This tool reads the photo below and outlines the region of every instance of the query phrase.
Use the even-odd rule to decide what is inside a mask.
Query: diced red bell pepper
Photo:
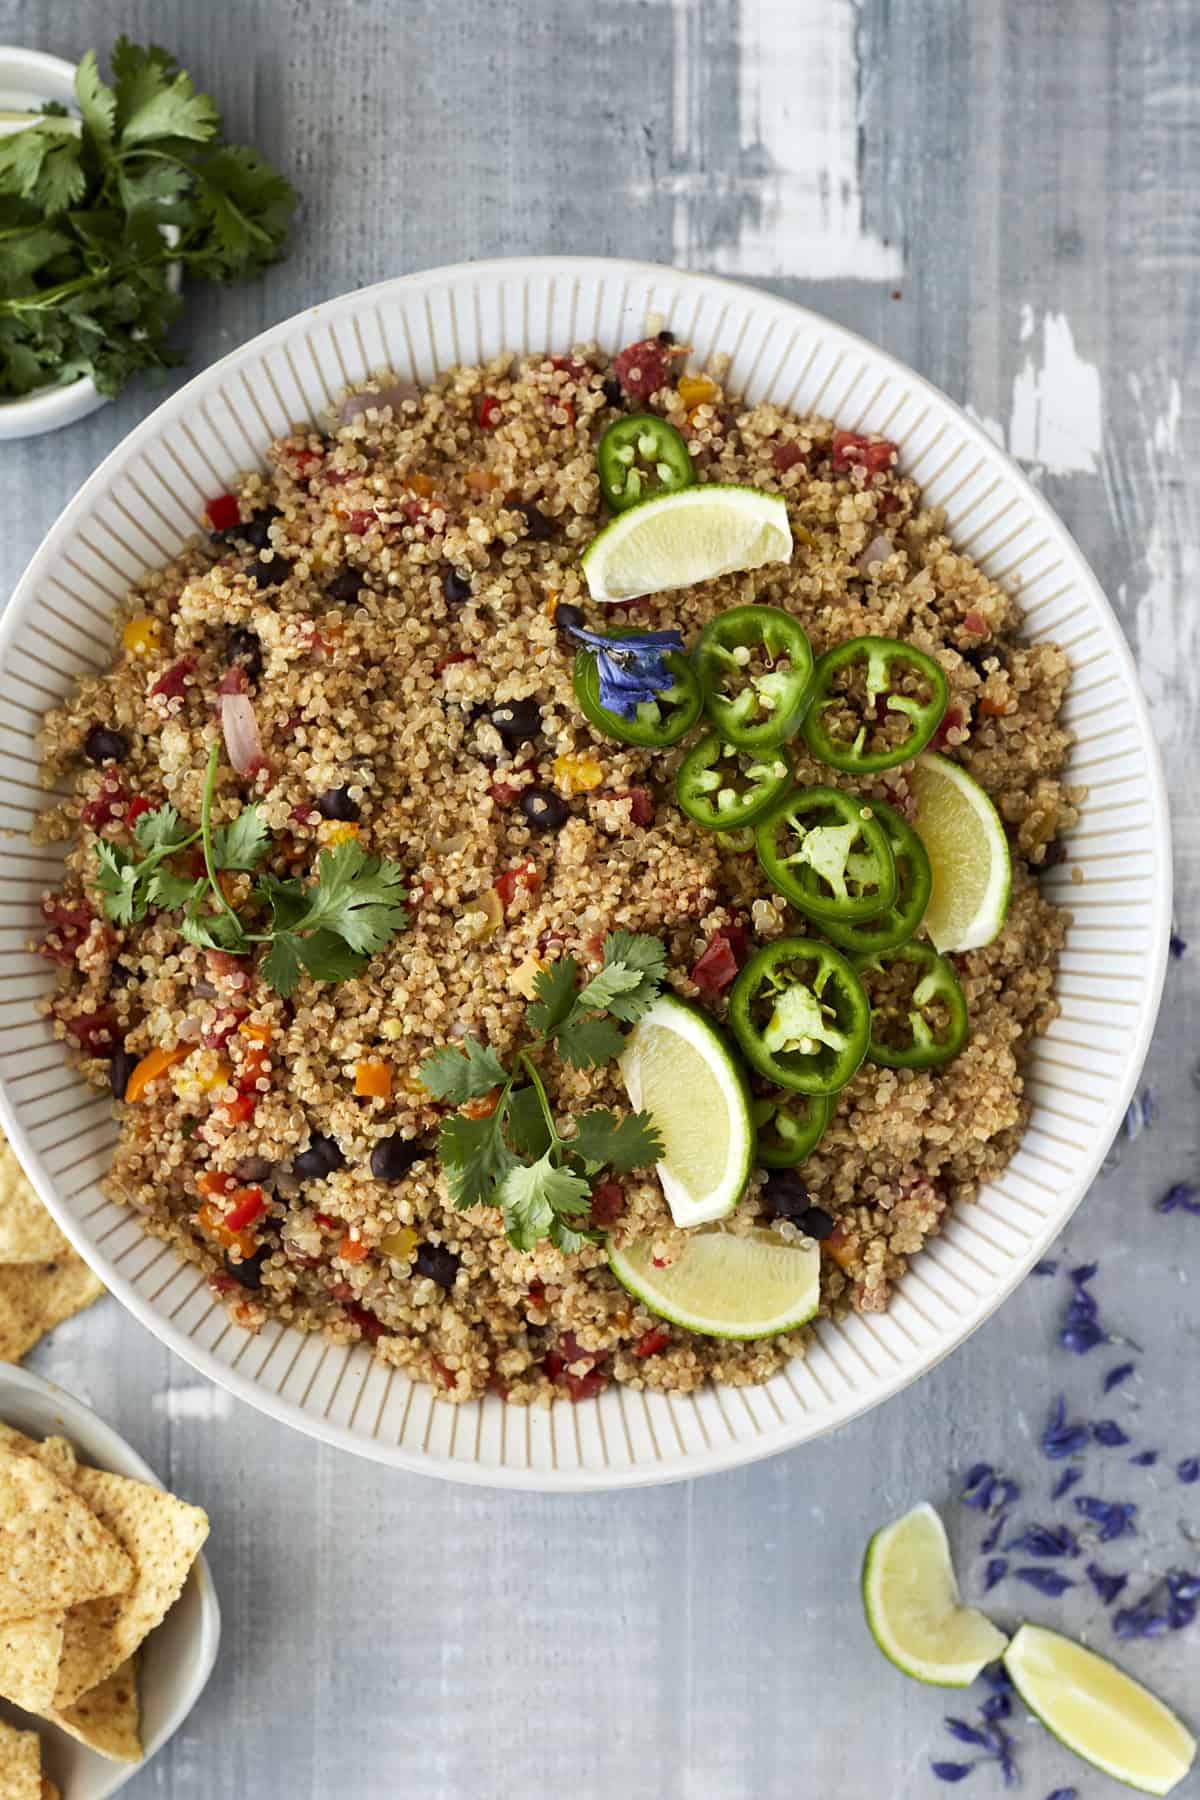
[[[378,517],[375,509],[358,509],[350,512],[344,521],[345,528],[348,533],[361,536],[378,523]]]
[[[315,469],[321,466],[324,460],[322,453],[306,447],[295,451],[293,459],[298,477],[303,478],[310,476]]]
[[[127,826],[132,827],[138,818],[145,813],[154,810],[153,803],[150,799],[143,795],[137,794],[129,801],[125,814],[125,822]]]
[[[202,1044],[207,1048],[221,1048],[227,1043],[246,1014],[245,1009],[223,1008],[218,1012],[214,1021],[202,1035]]]
[[[845,431],[834,431],[832,443],[832,459],[835,470],[846,471],[855,466],[862,467],[869,473],[883,473],[890,469],[897,446],[888,440],[873,441],[861,435]]]
[[[735,923],[718,928],[712,935],[691,971],[691,978],[706,998],[715,1000],[731,984],[738,972],[739,960],[746,952],[746,933],[741,925]]]
[[[205,511],[213,531],[225,531],[239,523],[240,513],[238,501],[232,494],[225,493],[208,500],[205,505]]]
[[[472,654],[464,651],[457,651],[451,653],[434,665],[434,675],[441,675],[448,667],[458,664],[476,660]]]
[[[644,828],[652,824],[654,817],[654,809],[652,797],[648,789],[641,786],[617,792],[613,797],[619,799],[629,799],[631,803],[630,813],[631,821],[634,825]]]
[[[51,927],[39,946],[39,954],[68,966],[74,961],[75,950],[87,938],[94,916],[85,901],[70,907],[60,895],[48,895],[42,901],[41,910]]]
[[[272,1060],[266,1046],[259,1044],[251,1044],[247,1050],[236,1083],[239,1094],[257,1097],[259,1090],[257,1083],[268,1076],[272,1067]]]
[[[451,1369],[435,1354],[431,1354],[431,1363],[443,1387],[449,1391],[454,1389],[457,1385],[457,1372]]]
[[[106,770],[102,778],[100,789],[96,797],[81,808],[80,816],[81,822],[86,828],[98,831],[123,813],[129,802],[129,797],[119,776]]]
[[[542,1364],[543,1369],[548,1379],[556,1384],[561,1379],[564,1366],[564,1360],[561,1354],[555,1350],[547,1351]]]
[[[940,750],[946,746],[951,731],[961,728],[964,722],[964,714],[962,708],[956,704],[952,704],[947,709],[936,731],[930,741],[929,749]]]
[[[670,1335],[668,1331],[662,1328],[653,1328],[646,1332],[634,1347],[634,1355],[640,1358],[645,1358],[657,1353],[667,1346],[670,1341]]]
[[[187,677],[195,671],[195,658],[186,655],[170,667],[150,688],[150,696],[172,698],[181,696],[185,691]]]
[[[223,1220],[226,1229],[236,1232],[248,1229],[267,1211],[267,1202],[263,1190],[256,1185],[236,1190],[232,1197],[234,1203]]]
[[[568,1374],[564,1378],[572,1404],[578,1404],[602,1393],[608,1384],[607,1376],[594,1370],[579,1378]]]
[[[502,873],[494,884],[495,890],[506,907],[512,902],[518,891],[533,892],[540,884],[543,875],[531,858]]]
[[[253,1118],[257,1096],[249,1094],[239,1094],[234,1100],[224,1103],[223,1108],[226,1118],[233,1124],[247,1123]]]
[[[596,1226],[609,1226],[619,1217],[624,1209],[625,1199],[624,1189],[619,1182],[609,1180],[597,1183],[593,1188],[590,1199],[590,1223]]]
[[[672,354],[677,354],[672,345],[664,342],[658,337],[651,337],[634,343],[621,351],[613,360],[613,369],[626,393],[631,398],[640,402],[647,402],[653,393],[667,384]]]
[[[606,1351],[592,1351],[583,1347],[573,1332],[567,1331],[561,1336],[560,1345],[566,1364],[571,1365],[581,1362],[587,1362],[590,1367],[603,1360]]]
[[[549,358],[551,366],[558,371],[567,373],[572,379],[577,381],[587,376],[590,372],[588,365],[576,359],[556,355]]]
[[[479,426],[482,430],[489,431],[496,429],[501,421],[503,413],[502,403],[495,395],[485,394],[480,403],[478,417]]]
[[[799,444],[791,441],[784,441],[774,446],[772,453],[772,460],[775,467],[781,474],[796,466],[806,463],[806,454]]]
[[[357,1302],[350,1302],[344,1305],[344,1314],[350,1322],[358,1326],[364,1340],[373,1346],[387,1329],[375,1315]]]

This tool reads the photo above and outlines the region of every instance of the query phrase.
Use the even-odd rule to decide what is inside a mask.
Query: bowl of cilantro
[[[53,55],[0,46],[0,230],[6,245],[0,276],[0,438],[19,438],[52,430],[94,412],[138,373],[154,377],[182,360],[167,336],[181,310],[184,275],[222,281],[249,278],[279,258],[296,197],[289,183],[251,148],[224,142],[218,108],[161,47],[139,47],[120,37],[111,54],[111,82],[103,80],[95,51],[87,50],[77,67]]]

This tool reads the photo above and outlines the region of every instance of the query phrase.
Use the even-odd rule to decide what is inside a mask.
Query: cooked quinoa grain
[[[822,1243],[822,1312],[882,1310],[909,1257],[1011,1157],[1025,1121],[1022,1057],[1056,1012],[1052,985],[1066,917],[1041,896],[1035,871],[1075,810],[1060,777],[1070,738],[1058,719],[1069,670],[1057,646],[1020,642],[1017,605],[945,538],[941,517],[895,469],[892,449],[695,382],[678,391],[682,352],[658,337],[608,360],[593,349],[451,371],[420,392],[386,378],[342,408],[343,425],[283,437],[236,495],[241,522],[196,543],[130,594],[113,664],[45,720],[45,778],[73,795],[42,818],[43,835],[69,844],[63,890],[46,898],[46,951],[61,975],[48,1011],[88,1081],[119,1093],[149,1051],[171,1052],[138,1100],[116,1105],[122,1128],[106,1190],[202,1269],[239,1324],[254,1331],[270,1316],[372,1349],[455,1402],[496,1390],[516,1402],[586,1397],[611,1380],[668,1390],[762,1381],[805,1346],[806,1331],[749,1343],[710,1340],[662,1324],[614,1281],[599,1243],[567,1257],[546,1241],[524,1254],[508,1243],[496,1209],[453,1210],[434,1148],[441,1110],[416,1080],[422,1057],[470,1030],[505,1057],[519,1034],[536,970],[565,952],[594,970],[606,932],[623,927],[662,939],[674,989],[724,1015],[733,945],[764,943],[798,925],[742,845],[695,827],[673,802],[680,749],[651,754],[596,734],[578,711],[564,622],[680,629],[688,644],[719,610],[754,600],[797,614],[817,651],[866,632],[903,639],[937,659],[951,690],[938,741],[985,785],[1003,816],[1014,852],[1013,902],[996,942],[954,960],[970,1009],[971,1035],[957,1060],[928,1071],[864,1066],[844,1091],[780,1231],[799,1234],[806,1217]],[[189,944],[164,910],[127,929],[106,922],[91,888],[97,837],[127,844],[136,814],[168,802],[196,822],[210,747],[222,738],[217,696],[229,680],[250,698],[265,758],[243,779],[222,756],[213,819],[224,823],[257,799],[272,834],[271,871],[305,877],[323,846],[352,836],[406,872],[411,920],[355,979],[302,985],[285,1001],[242,959]],[[608,610],[590,606],[578,556],[603,520],[594,453],[601,430],[629,402],[661,412],[684,436],[701,480],[754,484],[786,497],[796,546],[790,562]],[[683,1243],[652,1173],[600,1181],[592,1215],[620,1243],[647,1237],[668,1261]],[[594,1104],[626,1104],[614,1069],[561,1069],[553,1103],[563,1118]],[[854,785],[916,814],[905,766]],[[775,1215],[757,1171],[729,1228],[739,1232]],[[845,783],[797,745],[797,780]],[[251,878],[231,875],[227,898],[246,905]]]

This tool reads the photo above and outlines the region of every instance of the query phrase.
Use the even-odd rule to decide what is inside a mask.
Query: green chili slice
[[[678,491],[695,484],[695,468],[683,438],[675,427],[656,415],[644,413],[622,418],[612,422],[601,436],[597,454],[599,479],[604,499],[612,510],[621,512],[647,498]]]
[[[869,1059],[886,1067],[921,1069],[944,1064],[959,1053],[967,1039],[969,1022],[965,996],[951,963],[924,941],[911,941],[888,953],[856,957],[853,961],[868,992],[871,1012]]]
[[[743,605],[726,610],[705,626],[692,653],[709,719],[718,733],[737,748],[752,752],[778,748],[796,733],[805,715],[813,670],[812,650],[804,630],[793,616],[779,608],[763,605]]]
[[[897,872],[887,832],[875,814],[874,805],[849,791],[823,786],[793,789],[774,805],[756,826],[756,846],[760,864],[769,881],[793,906],[817,922],[856,922],[877,916],[892,905],[897,895]]]
[[[692,820],[711,831],[739,830],[759,819],[790,786],[793,774],[790,756],[782,746],[772,751],[756,754],[739,751],[712,731],[699,740],[686,754],[676,775],[676,796],[679,806]]]
[[[826,649],[815,665],[810,705],[803,722],[804,738],[813,757],[846,774],[878,772],[914,758],[930,742],[940,723],[949,700],[945,673],[932,658],[908,643],[883,637],[863,636]],[[900,717],[908,722],[904,734],[897,739],[887,728]]]
[[[766,1079],[792,1092],[821,1096],[834,1094],[850,1080],[865,1056],[870,1034],[870,1005],[864,987],[850,962],[831,946],[810,938],[779,938],[756,953],[740,972],[730,992],[729,1024],[746,1058]]]
[[[755,1158],[760,1166],[770,1169],[791,1168],[802,1162],[820,1142],[835,1109],[835,1098],[831,1095],[778,1094],[756,1100],[751,1107],[757,1134]]]
[[[896,948],[914,936],[922,921],[932,890],[932,875],[928,855],[918,834],[898,810],[887,802],[872,798],[869,803],[872,811],[887,836],[896,868],[897,892],[893,903],[871,919],[859,922],[828,918],[822,921],[822,928],[831,939],[845,950],[863,954],[879,954]]]

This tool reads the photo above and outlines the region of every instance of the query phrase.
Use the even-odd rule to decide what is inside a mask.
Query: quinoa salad
[[[888,442],[739,398],[664,330],[610,358],[593,346],[448,370],[423,389],[381,374],[329,419],[281,438],[234,492],[210,498],[193,544],[129,593],[110,670],[91,677],[43,725],[44,782],[69,796],[42,815],[40,837],[68,845],[62,888],[45,896],[42,950],[58,977],[45,1006],[73,1064],[112,1095],[120,1132],[105,1190],[201,1270],[238,1325],[254,1332],[271,1320],[355,1342],[457,1403],[495,1392],[516,1403],[587,1399],[612,1382],[669,1391],[765,1381],[805,1347],[812,1324],[751,1337],[686,1328],[616,1275],[627,1250],[669,1273],[693,1236],[657,1172],[653,1114],[633,1113],[622,1047],[654,992],[691,1003],[707,1041],[728,1043],[770,1159],[753,1152],[715,1231],[819,1250],[818,1316],[884,1311],[909,1258],[1012,1157],[1027,1115],[1021,1068],[1032,1039],[1055,1017],[1054,979],[1067,918],[1038,888],[1080,795],[1064,786],[1066,655],[1053,644],[1022,641],[1019,605],[954,546]],[[923,792],[907,741],[990,797],[1012,882],[989,942],[941,955],[914,933],[922,912],[875,837],[921,833]],[[787,556],[606,604],[581,560],[603,529],[715,485],[753,491],[785,521]],[[697,741],[715,720],[712,756],[735,756],[703,664],[706,642],[742,669],[815,667],[840,758],[807,722],[720,793],[747,814],[744,828],[702,815],[715,800]],[[817,1044],[768,1022],[760,993],[780,993],[780,957],[802,937],[862,1024],[859,1050],[821,1049],[834,1072],[801,1090],[815,1142],[800,1161],[780,1153],[771,1100]],[[869,852],[887,861],[893,910],[914,902],[905,964],[852,953],[857,928],[809,903],[796,871],[797,792],[820,810],[820,831],[876,834],[833,872],[843,897],[870,889]],[[543,1153],[545,1179],[512,1208],[486,1202],[462,1171],[513,1092],[492,1178]],[[681,716],[695,691],[695,734],[609,732],[594,720],[660,718],[659,706],[623,708],[620,681],[641,655]],[[776,609],[802,629],[787,652],[732,644],[734,608]],[[878,678],[833,655],[852,641],[907,650],[913,669]],[[908,1009],[919,980],[941,985],[933,1032]],[[524,1095],[546,1120],[526,1157],[514,1105]],[[846,1045],[858,1023],[829,1002],[825,1045]],[[607,1121],[585,1155],[583,1119]]]

